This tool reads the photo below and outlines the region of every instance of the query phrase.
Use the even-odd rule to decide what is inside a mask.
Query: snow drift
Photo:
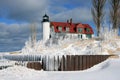
[[[18,66],[10,67],[6,69],[0,70],[0,76],[1,80],[80,80],[78,79],[85,80],[120,80],[119,73],[120,75],[120,69],[119,71],[120,63],[120,58],[116,59],[109,59],[87,70],[81,71],[69,71],[71,72],[67,71],[62,72],[56,71],[54,72],[50,71],[52,72],[42,71],[37,71],[30,69],[29,69],[25,67]]]

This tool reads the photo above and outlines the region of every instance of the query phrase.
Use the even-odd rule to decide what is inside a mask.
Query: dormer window
[[[50,29],[50,32],[54,32],[54,27],[53,25]]]
[[[59,25],[58,29],[61,33],[62,31],[62,27],[60,26]]]
[[[90,29],[88,27],[87,32],[90,32]]]
[[[69,27],[66,27],[66,32],[69,32]]]
[[[77,31],[81,33],[83,30],[83,28],[78,28]]]
[[[86,33],[87,32],[90,32],[90,29],[89,28],[85,28]]]

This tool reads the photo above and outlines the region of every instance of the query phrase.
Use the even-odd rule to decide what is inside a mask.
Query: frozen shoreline
[[[10,67],[6,69],[0,70],[0,76],[1,80],[80,80],[78,79],[87,80],[120,80],[119,73],[120,75],[120,69],[119,71],[120,65],[120,58],[116,59],[109,59],[87,70],[81,71],[38,71],[31,69],[29,69],[25,67],[18,66]]]

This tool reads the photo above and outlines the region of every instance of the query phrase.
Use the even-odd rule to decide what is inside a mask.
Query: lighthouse
[[[46,13],[43,17],[42,23],[43,31],[43,41],[47,41],[50,37],[50,24],[49,17]]]

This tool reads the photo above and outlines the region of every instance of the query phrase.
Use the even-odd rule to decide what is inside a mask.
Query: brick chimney
[[[69,23],[69,20],[67,20],[67,23]]]
[[[72,24],[72,17],[70,20],[70,24]]]

